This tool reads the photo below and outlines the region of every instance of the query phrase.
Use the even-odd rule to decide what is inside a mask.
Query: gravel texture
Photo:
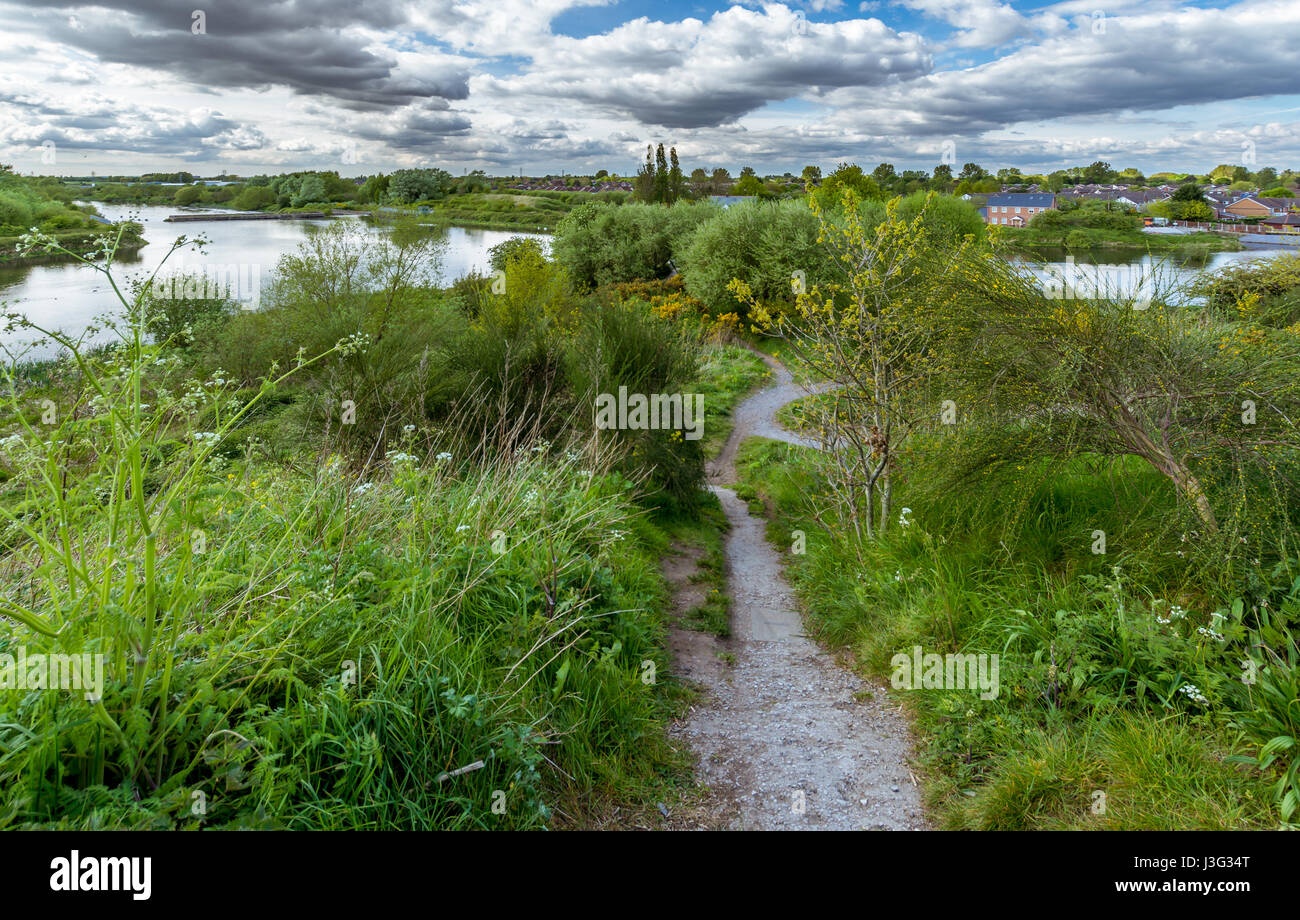
[[[778,426],[774,415],[781,406],[808,394],[775,359],[765,358],[774,373],[775,383],[745,400],[734,410],[734,431],[708,473],[731,526],[726,541],[728,580],[732,596],[732,637],[726,640],[691,638],[691,649],[679,663],[679,671],[701,689],[701,698],[672,731],[687,742],[698,758],[697,780],[705,789],[705,807],[711,818],[695,825],[743,829],[925,829],[916,781],[907,767],[912,747],[906,720],[886,688],[865,680],[843,666],[805,635],[796,599],[783,575],[780,553],[765,537],[765,520],[752,515],[734,492],[716,483],[735,481],[735,453],[745,437],[760,436],[809,445],[813,443]]]

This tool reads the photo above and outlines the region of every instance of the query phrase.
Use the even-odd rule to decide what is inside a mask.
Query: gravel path
[[[720,482],[734,482],[736,449],[746,437],[760,436],[813,446],[813,442],[780,428],[774,417],[779,407],[808,394],[776,360],[765,357],[775,376],[775,384],[746,399],[734,410],[734,428],[719,458],[710,464],[709,478],[731,525],[725,545],[732,602],[732,638],[715,644],[734,659],[730,668],[688,668],[686,675],[704,689],[700,700],[673,730],[698,756],[697,780],[706,787],[712,826],[740,829],[918,829],[926,827],[916,786],[906,763],[912,749],[906,720],[884,687],[858,677],[805,636],[795,596],[783,576],[780,553],[765,537],[765,520],[749,514],[746,504]]]

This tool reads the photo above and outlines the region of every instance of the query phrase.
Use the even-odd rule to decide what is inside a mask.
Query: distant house
[[[1023,227],[1039,212],[1056,208],[1056,196],[1050,193],[994,194],[993,195],[989,197],[986,206],[983,210],[985,222],[989,224]]]
[[[1269,216],[1260,221],[1261,225],[1278,231],[1292,233],[1300,231],[1300,212]]]
[[[1256,199],[1261,204],[1269,208],[1272,215],[1278,216],[1293,213],[1300,210],[1300,198],[1284,198],[1260,197]]]
[[[1114,200],[1120,203],[1126,204],[1139,209],[1151,204],[1170,199],[1172,192],[1156,189],[1130,189],[1117,196]]]
[[[1250,219],[1257,219],[1272,216],[1272,211],[1269,206],[1263,203],[1252,196],[1245,196],[1228,204],[1221,209],[1223,213],[1237,218]]]
[[[711,195],[708,199],[712,202],[726,208],[736,204],[755,200],[756,196],[735,196]]]

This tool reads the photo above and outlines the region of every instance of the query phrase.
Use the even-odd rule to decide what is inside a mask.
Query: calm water
[[[134,256],[120,259],[113,274],[122,290],[131,276],[146,276],[158,266],[176,237],[202,235],[208,239],[203,256],[192,250],[179,251],[168,259],[165,274],[185,265],[237,266],[235,281],[259,277],[264,285],[281,255],[293,252],[308,234],[332,221],[237,221],[184,224],[164,223],[164,217],[179,212],[175,207],[99,205],[99,210],[110,221],[130,217],[143,223],[148,244]],[[0,300],[4,312],[20,312],[44,326],[75,334],[118,304],[103,274],[79,263],[0,268]],[[536,236],[549,248],[549,236],[503,231],[448,228],[438,280],[445,285],[474,271],[488,273],[488,249],[513,236]],[[32,336],[0,333],[0,342],[14,344]],[[40,347],[28,354],[29,358],[50,357],[55,349]],[[369,232],[382,233],[387,229],[367,225]]]
[[[162,220],[176,208],[100,205],[103,216],[113,220],[131,217],[144,223],[147,246],[118,265],[116,276],[121,287],[128,277],[153,272],[177,235],[203,235],[209,240],[204,256],[190,251],[174,254],[168,262],[169,271],[186,265],[237,266],[233,284],[265,283],[281,255],[293,252],[305,237],[330,221],[240,221],[169,225]],[[1017,260],[1044,283],[1085,296],[1093,289],[1124,295],[1149,293],[1183,284],[1199,273],[1250,260],[1276,255],[1281,250],[1255,249],[1233,253],[1215,253],[1195,264],[1156,260],[1139,252],[1110,251],[1077,254],[1072,262],[1064,251],[1043,251]],[[0,268],[0,299],[4,312],[19,311],[45,326],[76,334],[117,303],[102,274],[78,263]],[[513,236],[534,236],[549,248],[549,236],[502,231],[448,228],[442,265],[436,279],[445,285],[474,271],[488,272],[488,249]],[[52,356],[54,349],[40,346],[27,354],[29,358]],[[0,343],[14,344],[22,337],[0,332]],[[366,225],[369,233],[388,232],[385,228]]]
[[[1154,257],[1140,251],[1102,250],[1069,254],[1064,250],[1039,250],[1034,254],[1015,257],[1012,261],[1024,267],[1048,290],[1063,296],[1086,296],[1147,297],[1163,296],[1168,302],[1175,303],[1186,298],[1179,290],[1198,276],[1234,265],[1294,252],[1294,249],[1253,248],[1237,252],[1212,253],[1201,259],[1180,262],[1176,257]]]

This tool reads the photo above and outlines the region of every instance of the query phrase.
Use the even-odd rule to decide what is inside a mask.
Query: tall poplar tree
[[[680,165],[676,149],[674,147],[670,149],[670,167],[668,181],[668,189],[669,195],[667,202],[671,203],[686,196],[687,192],[685,181]]]
[[[661,203],[669,202],[669,174],[667,160],[663,144],[659,143],[655,153],[656,162],[654,180],[654,201]]]
[[[655,170],[652,146],[648,144],[645,162],[638,171],[635,183],[635,197],[640,200],[649,202],[654,200],[655,186]]]

